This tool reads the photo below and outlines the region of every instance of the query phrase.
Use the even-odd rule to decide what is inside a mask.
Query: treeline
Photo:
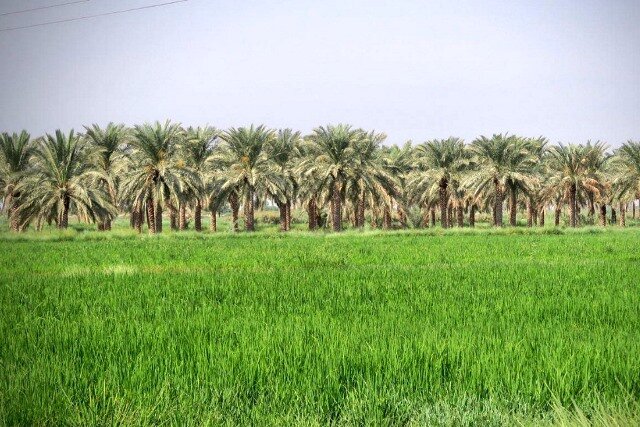
[[[348,220],[354,228],[364,227],[367,218],[372,227],[390,228],[394,219],[402,226],[474,226],[478,213],[488,214],[494,226],[516,225],[518,212],[525,212],[528,226],[544,225],[546,210],[553,209],[555,225],[559,225],[563,209],[567,208],[569,226],[575,227],[584,222],[606,224],[608,211],[612,222],[625,226],[626,211],[630,203],[635,217],[635,201],[640,195],[640,143],[629,141],[611,153],[604,143],[552,145],[543,137],[531,138],[502,134],[477,138],[469,144],[458,138],[428,141],[418,145],[384,146],[386,135],[341,124],[317,128],[308,136],[288,129],[272,130],[260,125],[222,130],[211,127],[185,128],[171,121],[127,127],[116,124],[86,126],[83,133],[57,131],[34,139],[25,131],[19,134],[3,133],[0,139],[0,188],[11,229],[18,232],[32,226],[40,230],[45,223],[66,229],[69,215],[76,215],[82,221],[97,223],[99,230],[110,230],[113,219],[120,213],[128,213],[132,227],[141,232],[145,224],[150,233],[162,232],[162,215],[168,215],[171,229],[184,230],[192,220],[195,230],[201,231],[203,211],[210,213],[210,228],[216,230],[216,212],[229,208],[234,230],[238,231],[241,208],[247,232],[255,229],[255,210],[269,202],[279,208],[281,231],[290,230],[292,207],[306,209],[309,230],[327,226],[338,232]]]

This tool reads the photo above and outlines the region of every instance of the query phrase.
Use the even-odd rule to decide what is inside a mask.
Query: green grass
[[[527,230],[469,231],[348,232],[341,235],[267,232],[254,235],[167,233],[161,236],[137,236],[123,228],[112,233],[69,231],[0,235],[0,425],[108,425],[329,424],[501,425],[555,423],[630,425],[640,421],[640,229]]]

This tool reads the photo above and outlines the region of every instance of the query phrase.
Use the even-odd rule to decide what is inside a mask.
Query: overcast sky
[[[0,32],[0,131],[13,131],[25,128],[34,134],[111,121],[130,124],[169,118],[187,125],[209,124],[222,128],[263,123],[275,128],[290,127],[307,132],[319,125],[342,122],[387,133],[389,144],[456,136],[472,141],[477,135],[507,132],[529,136],[545,135],[553,142],[607,141],[613,147],[629,139],[640,140],[640,0],[513,1],[319,0],[191,0],[170,6],[36,28]],[[0,16],[0,29],[159,3],[168,0],[92,0],[84,3],[23,14]],[[0,13],[65,2],[61,0],[0,0]]]

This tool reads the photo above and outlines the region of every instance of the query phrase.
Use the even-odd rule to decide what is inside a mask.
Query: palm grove
[[[245,231],[255,231],[256,211],[267,204],[278,207],[280,230],[289,231],[292,221],[292,210],[305,211],[309,230],[328,227],[339,232],[346,223],[354,228],[373,227],[473,227],[481,215],[495,227],[516,226],[518,215],[524,215],[528,226],[544,226],[546,213],[553,212],[555,226],[566,221],[571,228],[584,224],[625,224],[628,207],[636,217],[635,201],[640,195],[640,142],[629,141],[611,153],[604,143],[552,145],[544,138],[530,138],[501,134],[478,138],[469,144],[458,138],[428,141],[419,145],[384,146],[385,135],[341,124],[318,127],[307,137],[289,129],[275,131],[259,125],[221,131],[212,127],[185,128],[171,121],[127,127],[115,124],[86,126],[83,133],[58,131],[33,140],[27,132],[0,135],[0,189],[11,230],[18,232],[48,224],[67,229],[70,214],[82,221],[96,223],[99,230],[110,230],[116,216],[127,213],[131,227],[140,232],[146,227],[150,233],[163,232],[163,217],[173,230],[202,229],[202,216],[208,212],[211,231],[217,230],[217,214],[229,210],[233,231],[239,231],[241,212]]]

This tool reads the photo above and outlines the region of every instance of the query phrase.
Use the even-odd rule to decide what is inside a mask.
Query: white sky
[[[640,140],[640,0],[570,1],[486,1],[242,0],[190,0],[185,3],[148,10],[24,30],[0,32],[0,132],[26,128],[34,134],[111,121],[133,123],[169,118],[187,125],[210,124],[221,128],[263,123],[273,127],[290,127],[307,132],[317,125],[342,122],[388,133],[388,143],[417,142],[454,135],[470,141],[478,135],[507,132],[530,136],[546,135],[551,141],[576,142],[601,139],[614,146],[629,139]],[[167,0],[92,0],[85,3],[31,13],[0,17],[0,29],[163,2]],[[63,0],[0,0],[0,13],[57,3]]]

